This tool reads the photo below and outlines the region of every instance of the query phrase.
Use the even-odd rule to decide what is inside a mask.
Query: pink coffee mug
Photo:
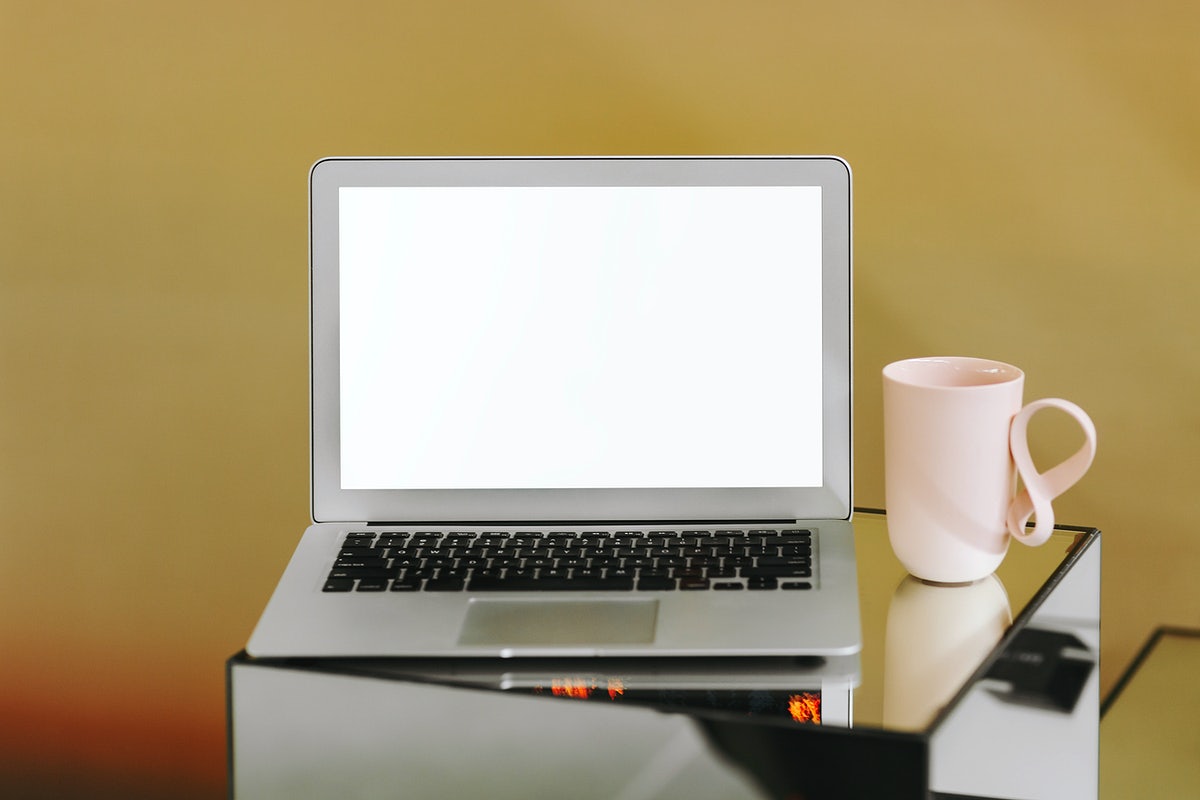
[[[1052,500],[1076,483],[1090,467],[1096,450],[1096,429],[1087,414],[1075,404],[1059,399],[1044,399],[1022,406],[1024,373],[1013,365],[978,358],[936,357],[903,360],[884,367],[884,433],[887,522],[892,549],[909,572],[920,579],[941,583],[969,583],[991,575],[1004,559],[1011,537],[1030,545],[1044,544],[1054,527]],[[1032,415],[1047,407],[1059,408],[1079,422],[1087,441],[1074,455],[1043,474],[1036,471],[1029,453],[1026,428]],[[1018,474],[1024,486],[1014,499]],[[1031,532],[1025,526],[1034,515],[1037,521]]]

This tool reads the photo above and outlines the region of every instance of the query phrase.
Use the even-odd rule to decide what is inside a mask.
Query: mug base
[[[910,575],[923,584],[935,587],[945,587],[949,588],[970,586],[991,578],[994,572],[980,578],[962,581],[942,581],[927,579],[910,573]]]

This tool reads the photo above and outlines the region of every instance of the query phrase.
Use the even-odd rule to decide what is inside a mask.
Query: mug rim
[[[1011,384],[1024,379],[1024,372],[1014,365],[991,359],[963,356],[929,356],[899,360],[886,365],[883,370],[883,377],[898,384],[929,389],[978,390]]]

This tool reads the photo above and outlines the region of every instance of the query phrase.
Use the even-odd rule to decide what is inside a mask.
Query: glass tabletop
[[[487,780],[470,765],[491,764],[519,796],[536,796],[527,768],[551,759],[595,759],[629,768],[591,778],[588,796],[760,796],[853,797],[855,792],[880,790],[852,766],[868,756],[884,769],[893,796],[923,796],[926,789],[963,796],[1095,798],[1095,738],[1098,732],[1099,533],[1091,528],[1059,528],[1041,548],[1014,544],[997,574],[971,585],[951,586],[925,584],[907,575],[890,550],[884,514],[860,509],[854,518],[863,647],[860,654],[828,658],[518,659],[252,659],[241,653],[229,661],[231,779],[236,787],[270,774],[282,780],[290,768],[321,762],[341,768],[350,752],[359,761],[400,762],[392,749],[357,740],[404,742],[419,764],[443,763],[445,748],[471,756],[454,771],[430,771],[426,790],[449,796]],[[702,786],[694,786],[669,767],[673,760],[704,765]],[[663,784],[648,794],[629,793],[632,773]],[[829,780],[813,781],[839,760],[846,761]],[[1061,766],[1074,747],[1074,768]],[[819,757],[821,767],[798,767]]]

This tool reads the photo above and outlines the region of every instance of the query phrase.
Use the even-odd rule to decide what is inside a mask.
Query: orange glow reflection
[[[789,713],[794,721],[802,723],[821,723],[821,700],[820,695],[808,692],[789,696],[788,707]]]
[[[556,678],[551,683],[551,692],[553,696],[580,699],[588,699],[600,691],[606,692],[610,700],[614,700],[623,695],[625,691],[623,680],[619,678],[608,678],[602,690],[598,679]],[[539,686],[534,691],[540,693],[544,688]]]
[[[567,697],[579,699],[586,699],[590,697],[594,687],[581,681],[566,679],[552,682],[551,690],[554,696]]]

